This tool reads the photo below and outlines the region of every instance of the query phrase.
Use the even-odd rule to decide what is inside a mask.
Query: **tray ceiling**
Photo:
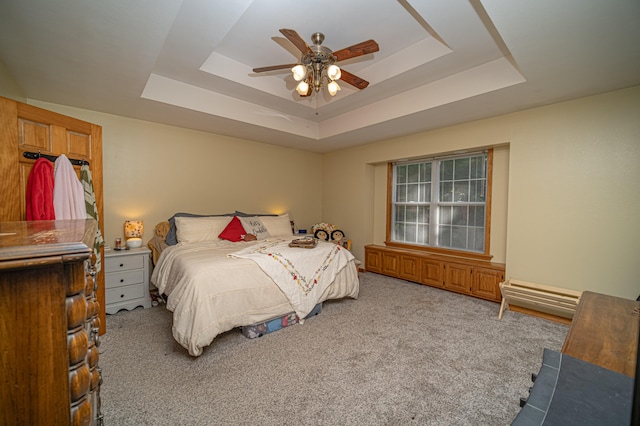
[[[0,3],[0,61],[28,98],[316,152],[325,152],[640,84],[640,2],[624,0],[567,0],[563,1],[489,0],[323,0],[322,7],[310,8],[308,3],[290,0],[272,2],[253,0],[163,0],[145,1],[113,0],[100,2],[34,0]],[[371,82],[362,92],[342,82],[342,89],[333,99],[324,91],[303,99],[295,93],[295,82],[287,70],[255,74],[251,68],[297,62],[300,52],[278,32],[280,28],[293,28],[311,45],[311,34],[318,31],[325,34],[324,46],[337,50],[371,38],[377,41],[381,51],[338,63],[342,68]]]

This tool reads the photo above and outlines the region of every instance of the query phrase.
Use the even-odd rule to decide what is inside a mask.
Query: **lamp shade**
[[[142,238],[144,231],[144,226],[142,220],[126,220],[124,226],[124,232],[127,239],[127,247],[131,248],[140,247],[142,246]]]

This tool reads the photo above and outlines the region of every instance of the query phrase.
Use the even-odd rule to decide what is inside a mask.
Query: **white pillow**
[[[292,236],[293,232],[292,231],[290,220],[288,214],[277,216],[261,216],[260,219],[271,236],[272,237],[283,237]]]
[[[218,236],[227,226],[233,217],[225,216],[219,217],[175,217],[177,241],[180,243],[185,243],[207,241],[214,241],[219,239]]]
[[[247,234],[255,234],[258,240],[267,238],[271,236],[269,232],[261,220],[261,218],[257,216],[253,216],[251,217],[239,217],[242,225]]]

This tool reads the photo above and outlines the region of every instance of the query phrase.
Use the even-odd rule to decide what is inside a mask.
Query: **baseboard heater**
[[[545,318],[563,323],[570,323],[573,317],[580,299],[582,292],[578,291],[527,282],[513,279],[507,281],[500,284],[502,296],[502,301],[499,313],[500,320],[505,310],[511,310]]]

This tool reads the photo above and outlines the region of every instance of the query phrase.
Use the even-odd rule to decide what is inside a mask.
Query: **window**
[[[438,158],[395,163],[391,165],[390,182],[390,217],[388,242],[393,244],[461,251],[483,255],[488,255],[490,197],[489,172],[493,153],[489,151]]]

